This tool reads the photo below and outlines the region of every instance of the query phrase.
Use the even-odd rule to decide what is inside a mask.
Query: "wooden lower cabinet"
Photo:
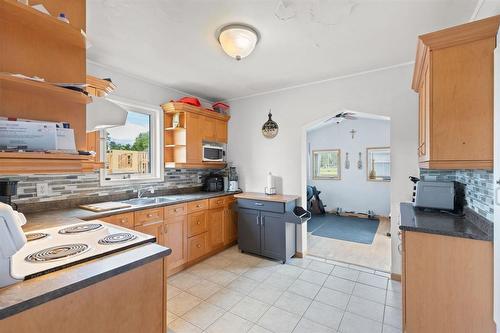
[[[223,247],[224,243],[224,224],[225,208],[215,208],[217,209],[212,209],[208,211],[207,215],[208,235],[208,250],[211,251]]]
[[[189,266],[234,244],[237,240],[237,212],[231,208],[236,199],[232,195],[203,200],[199,200],[181,204],[141,210],[135,212],[119,214],[100,219],[105,222],[136,230],[136,231],[155,236],[158,244],[171,248],[173,252],[167,258],[166,273],[170,275],[176,273]]]
[[[132,229],[134,228],[134,213],[125,213],[123,214],[119,214],[99,219],[101,220],[108,223],[127,228]]]
[[[229,203],[227,207],[225,207],[224,212],[224,245],[228,245],[236,241],[238,237],[237,222],[238,218],[238,214],[231,206],[234,200]]]
[[[163,221],[157,221],[159,222],[154,222],[137,226],[134,228],[135,230],[146,234],[151,235],[156,237],[156,243],[161,244],[159,245],[164,245],[164,225]]]
[[[406,231],[403,234],[403,274],[402,278],[403,292],[403,319],[404,333],[439,333],[443,332],[464,333],[472,332],[491,333],[495,332],[495,324],[493,320],[493,242],[423,233]]]
[[[188,261],[196,260],[204,255],[208,252],[207,249],[207,232],[191,237],[188,240]]]
[[[138,332],[161,333],[166,332],[166,290],[167,286],[164,274],[163,260],[159,259],[144,265],[81,289],[4,319],[0,320],[0,332],[32,333],[62,332],[81,333],[98,332],[115,333],[134,333]]]
[[[165,221],[164,245],[172,249],[171,255],[167,257],[168,263],[168,271],[171,271],[176,268],[186,263],[188,259],[187,230],[187,217],[185,216],[168,217]]]

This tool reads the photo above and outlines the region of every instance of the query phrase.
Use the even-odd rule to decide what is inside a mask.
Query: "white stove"
[[[0,225],[0,236],[8,241],[7,245],[14,244],[3,249],[0,243],[0,259],[2,259],[0,270],[0,287],[22,280],[29,279],[87,261],[147,243],[154,242],[155,237],[97,220],[92,220],[75,224],[42,229],[22,235],[17,235],[21,232],[19,220],[19,228],[13,228],[13,224]],[[20,215],[14,219],[18,219],[23,215],[16,212],[12,213]],[[10,242],[10,238],[5,235],[9,235],[16,242]]]
[[[155,237],[97,220],[93,220],[67,226],[43,229],[30,233],[26,233],[27,243],[16,253],[12,257],[11,275],[16,279],[28,279],[74,265],[135,246],[154,241]]]

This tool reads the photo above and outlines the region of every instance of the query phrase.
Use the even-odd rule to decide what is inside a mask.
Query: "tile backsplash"
[[[424,180],[447,181],[457,181],[465,185],[465,196],[468,207],[489,220],[493,222],[494,189],[493,171],[484,170],[436,170],[420,169],[420,177]]]
[[[165,173],[163,182],[137,184],[105,186],[100,186],[99,172],[70,175],[34,175],[10,176],[0,177],[0,181],[6,179],[19,181],[18,186],[17,196],[12,198],[15,203],[24,205],[34,203],[54,201],[87,197],[96,197],[120,194],[121,193],[131,193],[135,190],[147,186],[152,186],[157,190],[169,190],[198,187],[202,186],[203,177],[215,170],[171,169],[167,169]],[[36,189],[36,184],[41,182],[48,183],[49,189],[49,195],[38,197]]]

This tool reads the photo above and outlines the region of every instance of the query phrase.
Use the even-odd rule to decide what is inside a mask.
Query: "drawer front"
[[[119,214],[99,219],[101,220],[108,223],[131,229],[133,229],[134,225],[134,213],[126,213],[122,214]]]
[[[136,226],[141,225],[147,224],[153,222],[159,221],[163,221],[163,208],[152,208],[154,209],[150,209],[138,211],[134,213],[135,223]]]
[[[285,204],[280,202],[274,202],[258,200],[240,199],[237,200],[238,204],[238,207],[242,208],[253,209],[272,212],[280,213],[284,213],[285,211]]]
[[[187,213],[187,205],[185,204],[179,204],[177,205],[167,206],[164,208],[164,212],[165,218],[168,217],[172,217],[186,215]]]
[[[190,202],[187,203],[187,212],[190,213],[196,212],[208,209],[208,201],[206,198],[205,200],[201,200]]]
[[[202,256],[207,253],[207,239],[206,237],[207,233],[204,233],[199,235],[192,237],[188,239],[188,261],[190,261],[198,258]]]
[[[196,212],[198,213],[193,213],[188,215],[188,237],[190,237],[203,233],[207,231],[206,212]]]
[[[226,203],[226,197],[216,197],[218,198],[213,198],[209,199],[209,209],[219,208],[224,207],[224,206]]]

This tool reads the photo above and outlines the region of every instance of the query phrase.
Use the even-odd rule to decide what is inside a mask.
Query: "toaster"
[[[455,198],[456,194],[455,187],[455,182],[447,182],[425,181],[420,180],[416,183],[416,187],[414,203],[414,207],[427,208],[455,211]]]

